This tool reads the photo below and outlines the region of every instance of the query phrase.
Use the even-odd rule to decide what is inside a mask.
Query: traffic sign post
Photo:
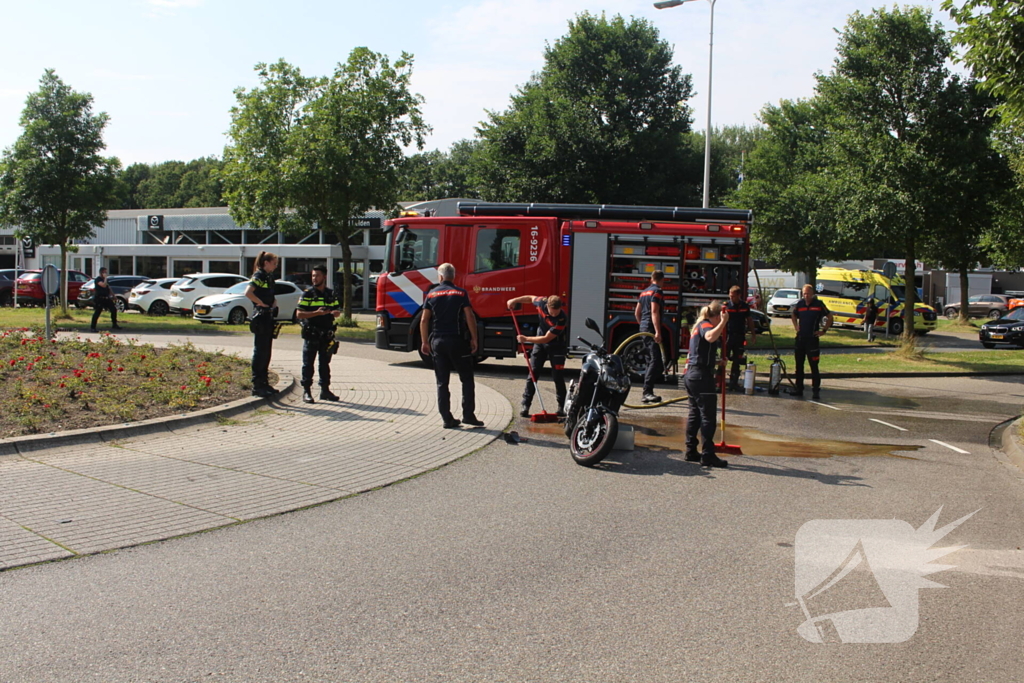
[[[43,268],[42,277],[42,287],[44,292],[45,302],[45,338],[48,340],[52,338],[51,331],[51,302],[52,296],[58,292],[60,287],[60,272],[54,265],[48,264]]]

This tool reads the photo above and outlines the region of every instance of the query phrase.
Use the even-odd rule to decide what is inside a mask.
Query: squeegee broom
[[[522,342],[519,343],[520,349],[526,361],[530,378],[535,389],[535,393],[540,403],[542,413],[531,414],[530,419],[533,423],[558,423],[558,415],[554,413],[548,413],[545,409],[537,381],[529,357],[526,353],[525,346]],[[510,309],[517,335],[517,337],[521,334],[515,312]]]
[[[726,444],[726,366],[723,362],[721,377],[721,420],[722,442],[714,444],[715,450],[717,454],[737,455],[743,455],[740,445]],[[723,330],[723,347],[727,349],[727,331]]]

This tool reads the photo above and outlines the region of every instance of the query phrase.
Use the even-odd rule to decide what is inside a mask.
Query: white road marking
[[[956,447],[944,442],[938,440],[932,439],[928,440],[957,452],[963,454],[970,454],[969,452]]]
[[[909,431],[906,429],[898,426],[884,421],[872,418],[869,418],[869,420],[892,428],[904,432]]]
[[[829,408],[837,411],[841,411],[841,409],[837,407],[831,405],[810,400],[806,402]]]

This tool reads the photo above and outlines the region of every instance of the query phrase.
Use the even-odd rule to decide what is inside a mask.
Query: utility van
[[[830,267],[818,268],[816,290],[818,296],[833,314],[834,325],[846,327],[862,327],[868,297],[874,297],[880,309],[875,323],[876,330],[884,331],[887,323],[890,335],[901,335],[904,329],[903,312],[905,296],[905,283],[901,275],[889,278],[877,270],[853,270]],[[924,334],[935,329],[937,324],[937,312],[930,306],[917,302],[915,306],[914,325],[915,333]]]

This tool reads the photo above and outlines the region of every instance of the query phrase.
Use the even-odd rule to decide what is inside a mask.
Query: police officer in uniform
[[[739,380],[740,366],[748,364],[745,354],[745,346],[746,334],[750,332],[752,344],[756,336],[755,328],[749,305],[743,298],[741,287],[734,285],[729,289],[729,300],[725,308],[728,315],[728,323],[726,329],[726,357],[731,363],[729,383],[728,388],[733,391],[740,391]]]
[[[819,369],[820,349],[819,339],[833,325],[833,316],[823,302],[815,296],[813,285],[807,284],[802,287],[803,298],[794,306],[791,317],[796,332],[795,349],[795,358],[796,372],[795,387],[789,391],[790,395],[803,397],[804,387],[804,359],[808,361],[810,367],[812,380],[812,398],[820,399],[820,386],[821,382]],[[823,318],[826,322],[825,327],[820,327]]]
[[[651,276],[650,285],[641,292],[634,313],[639,326],[639,331],[652,333],[654,337],[642,337],[648,359],[648,365],[644,377],[642,403],[659,403],[662,398],[654,394],[654,384],[661,378],[664,368],[660,345],[662,337],[661,332],[661,316],[664,306],[664,298],[661,286],[664,279],[664,272],[656,269]]]
[[[691,333],[684,382],[688,395],[689,413],[686,430],[686,447],[685,460],[692,462],[700,461],[703,467],[728,467],[728,462],[718,457],[714,449],[714,437],[716,429],[716,380],[717,352],[723,332],[730,319],[729,313],[723,309],[720,302],[716,301],[701,309],[699,317]],[[702,449],[698,452],[698,431],[703,440]]]
[[[254,263],[254,273],[245,291],[245,295],[254,305],[254,311],[250,323],[250,329],[254,336],[254,343],[252,361],[252,370],[253,396],[271,397],[278,392],[269,386],[268,374],[271,355],[276,314],[275,297],[275,279],[273,275],[278,265],[278,257],[270,252],[260,252]]]
[[[474,314],[466,291],[454,285],[455,267],[448,262],[438,267],[439,284],[426,293],[420,322],[421,352],[432,356],[437,387],[438,407],[445,429],[456,429],[463,423],[474,426],[483,426],[483,422],[475,417],[475,388],[473,370],[473,356],[478,348],[477,328]],[[458,372],[462,386],[462,421],[455,419],[451,412],[449,387],[450,375],[453,369]],[[469,342],[464,337],[464,331],[469,333]]]
[[[564,333],[567,325],[567,317],[560,296],[538,297],[525,295],[508,300],[507,307],[511,310],[517,310],[521,304],[531,304],[535,306],[538,316],[537,336],[517,335],[517,341],[534,345],[530,355],[530,362],[534,377],[538,377],[545,362],[550,362],[557,400],[557,414],[564,417],[564,408],[567,392],[563,374],[566,359],[567,347]],[[530,417],[530,406],[536,390],[534,383],[528,378],[522,398],[520,417]]]
[[[92,316],[91,327],[90,331],[98,333],[97,324],[100,316],[103,310],[107,310],[110,312],[112,324],[111,329],[116,330],[123,329],[118,325],[117,318],[117,310],[111,292],[107,278],[107,268],[100,268],[99,274],[95,279],[95,285],[93,297],[93,304],[94,312]]]
[[[315,265],[311,271],[312,286],[306,289],[298,305],[296,316],[301,322],[303,343],[301,381],[304,390],[302,400],[307,403],[314,403],[311,391],[315,363],[318,358],[317,368],[320,387],[320,400],[336,402],[341,399],[330,391],[331,376],[330,363],[332,358],[335,332],[335,319],[341,315],[339,302],[333,290],[326,286],[327,273],[325,265]]]

